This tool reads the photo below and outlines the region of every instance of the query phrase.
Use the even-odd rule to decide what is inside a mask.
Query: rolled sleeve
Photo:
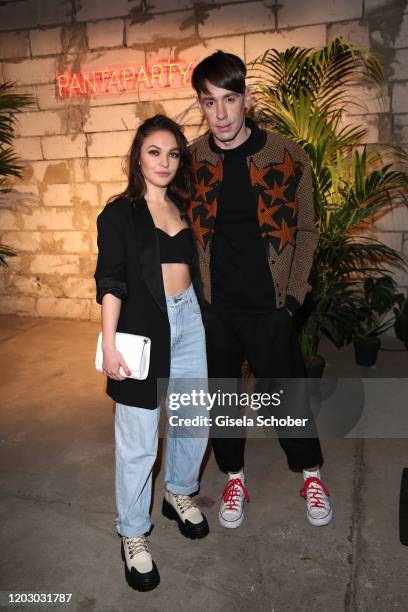
[[[122,221],[118,212],[113,209],[114,204],[110,204],[101,212],[97,219],[97,234],[98,255],[96,269],[94,276],[96,283],[96,299],[97,303],[102,304],[102,300],[105,294],[110,293],[122,300],[128,299],[128,291],[126,281],[126,261],[125,234]]]

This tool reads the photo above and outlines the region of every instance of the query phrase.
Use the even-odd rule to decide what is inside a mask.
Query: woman
[[[151,529],[150,515],[152,468],[157,454],[160,393],[157,389],[158,379],[170,379],[174,387],[176,379],[206,379],[207,373],[204,330],[195,290],[200,291],[197,257],[185,213],[189,203],[190,193],[191,161],[185,138],[176,123],[162,115],[156,115],[143,123],[137,131],[129,154],[129,180],[126,190],[113,201],[107,204],[97,219],[99,252],[95,275],[98,303],[102,304],[103,370],[107,377],[107,394],[116,401],[115,419],[117,531],[122,537],[122,552],[128,584],[138,590],[152,590],[160,581],[158,570],[150,554],[144,535]],[[195,437],[168,436],[165,461],[165,497],[163,501],[163,515],[177,521],[184,536],[192,538],[205,537],[209,531],[207,521],[190,496],[198,489],[199,468],[206,448],[208,432],[205,428]],[[152,339],[148,379],[142,381],[124,377],[120,372],[130,374],[129,368],[115,346],[115,331],[146,336]],[[199,412],[205,413],[205,407],[199,407]]]

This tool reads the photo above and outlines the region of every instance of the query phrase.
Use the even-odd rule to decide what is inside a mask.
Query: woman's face
[[[176,174],[180,163],[180,153],[175,136],[170,131],[160,130],[152,133],[145,138],[141,147],[140,156],[140,168],[146,182],[146,186],[165,187],[172,181]]]

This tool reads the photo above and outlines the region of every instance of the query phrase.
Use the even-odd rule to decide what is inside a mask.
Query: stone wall
[[[384,63],[386,79],[384,100],[374,99],[370,91],[361,91],[369,112],[355,116],[353,120],[368,127],[368,142],[408,142],[408,8],[405,0],[299,0],[238,1],[150,0],[7,0],[0,3],[0,77],[18,82],[18,91],[32,94],[35,100],[31,109],[19,117],[15,142],[16,150],[25,162],[24,177],[14,185],[17,192],[2,202],[0,210],[0,241],[18,250],[18,257],[9,259],[10,271],[0,271],[0,313],[98,320],[100,308],[95,304],[93,275],[96,256],[95,219],[108,197],[120,191],[125,185],[123,162],[136,128],[143,119],[160,111],[184,123],[188,139],[195,138],[203,128],[191,88],[165,88],[121,95],[105,94],[97,96],[57,99],[54,79],[57,73],[133,63],[153,63],[175,61],[197,62],[219,48],[237,54],[248,62],[270,47],[282,50],[292,45],[311,47],[323,45],[340,33],[348,40],[377,52]],[[377,224],[377,235],[389,244],[408,255],[408,214],[406,209],[397,208]],[[405,291],[408,286],[408,274],[398,271],[396,280]]]

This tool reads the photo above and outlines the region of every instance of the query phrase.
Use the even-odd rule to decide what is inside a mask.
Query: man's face
[[[201,109],[217,144],[222,148],[232,148],[238,146],[245,140],[247,136],[245,128],[245,111],[250,105],[250,90],[246,88],[244,94],[241,94],[218,87],[206,81],[206,85],[208,93],[200,92],[198,96],[198,102]]]

